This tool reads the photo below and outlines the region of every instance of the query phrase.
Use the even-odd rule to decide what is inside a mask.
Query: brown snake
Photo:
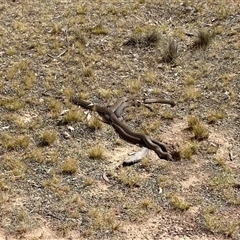
[[[109,107],[102,107],[83,100],[77,97],[72,97],[71,102],[84,108],[97,111],[104,119],[107,123],[111,124],[117,133],[125,140],[133,144],[139,144],[144,146],[152,150],[161,158],[167,160],[173,161],[171,154],[167,152],[165,145],[155,140],[150,139],[149,137],[144,134],[135,132],[127,126],[117,117],[121,116],[121,111],[128,106],[126,103],[129,100],[126,98],[122,98],[118,100],[115,104]],[[173,101],[163,100],[161,101],[165,103],[173,105]],[[155,102],[162,102],[160,101],[152,100]],[[143,100],[144,103],[147,100]],[[147,102],[150,103],[152,102]]]

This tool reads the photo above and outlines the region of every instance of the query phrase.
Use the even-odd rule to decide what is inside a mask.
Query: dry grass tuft
[[[223,234],[227,237],[230,237],[234,239],[237,237],[237,233],[239,229],[240,222],[239,219],[233,219],[229,220],[229,217],[219,212],[212,208],[207,208],[203,213],[202,215],[204,222],[206,230],[207,228],[210,232],[215,233],[219,233]]]
[[[77,159],[69,157],[61,164],[61,166],[60,171],[65,174],[75,174],[77,172],[78,168],[78,163]]]
[[[96,117],[92,117],[88,122],[88,127],[93,130],[98,130],[102,128],[103,124],[101,120]]]
[[[188,120],[188,125],[190,131],[194,134],[194,138],[197,140],[203,140],[208,138],[209,136],[209,132],[205,125],[201,122],[199,118],[195,116],[190,116],[192,117],[188,117],[187,122]]]
[[[164,49],[162,55],[162,61],[166,63],[173,63],[176,59],[178,55],[178,49],[176,43],[172,40],[173,41],[169,41],[167,45]]]
[[[16,111],[24,107],[24,102],[15,97],[11,97],[13,98],[4,99],[0,99],[0,106],[6,109],[7,110]]]
[[[57,132],[53,131],[46,131],[42,133],[41,140],[42,145],[49,146],[53,144],[57,139]]]
[[[99,35],[101,34],[104,35],[108,34],[108,30],[104,27],[102,23],[100,23],[98,24],[92,28],[91,32],[94,34]]]
[[[5,132],[1,134],[1,138],[2,144],[3,147],[9,150],[13,150],[15,149],[22,148],[24,149],[28,147],[30,143],[30,137],[28,136],[21,135],[16,136],[12,136]]]
[[[102,146],[103,145],[98,144],[94,146],[87,152],[89,153],[89,157],[93,159],[102,159],[104,154],[104,150]]]
[[[221,110],[217,110],[209,112],[207,116],[207,120],[209,124],[213,124],[217,122],[217,121],[222,119],[226,117],[226,115],[225,111]]]
[[[64,115],[63,119],[63,123],[68,124],[66,123],[77,122],[82,122],[84,118],[84,114],[83,111],[79,110],[70,110]]]
[[[118,178],[120,181],[120,182],[129,187],[133,187],[140,186],[141,181],[141,177],[137,172],[130,168],[123,168],[125,169],[121,169],[119,173]]]
[[[213,34],[208,31],[204,30],[199,30],[197,37],[194,42],[192,46],[194,48],[198,49],[200,48],[205,50],[209,45],[213,36]]]
[[[88,215],[90,218],[92,222],[92,224],[91,225],[94,231],[99,230],[103,231],[104,230],[109,230],[111,231],[118,230],[119,226],[119,223],[117,222],[115,212],[111,209],[105,209],[98,207],[100,208],[93,208],[89,210]]]
[[[155,30],[151,31],[147,31],[146,33],[138,34],[135,35],[130,37],[130,39],[125,42],[124,45],[142,47],[152,47],[156,46],[159,42],[161,38],[159,33]]]
[[[193,142],[189,142],[187,143],[183,146],[182,147],[180,151],[181,158],[184,159],[188,159],[188,160],[192,159],[192,156],[197,153],[198,147],[197,143]]]
[[[194,135],[194,138],[198,140],[203,140],[208,138],[209,136],[209,132],[205,125],[203,123],[199,123],[201,124],[194,125],[192,131]]]
[[[183,197],[181,197],[174,195],[173,196],[172,194],[168,197],[170,202],[173,206],[173,207],[182,211],[188,210],[190,208],[191,204],[186,201]]]

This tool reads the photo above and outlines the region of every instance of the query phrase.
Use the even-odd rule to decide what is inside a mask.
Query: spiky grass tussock
[[[167,45],[164,49],[162,55],[162,62],[169,63],[173,63],[177,57],[178,55],[178,49],[176,44],[175,41],[171,40],[172,41],[169,41]]]
[[[199,30],[199,31],[195,40],[193,43],[192,48],[199,49],[203,49],[205,50],[209,45],[213,37],[213,34],[211,32],[204,30]]]

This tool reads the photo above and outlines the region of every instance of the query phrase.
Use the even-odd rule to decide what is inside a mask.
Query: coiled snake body
[[[171,154],[167,150],[166,146],[162,143],[156,140],[151,139],[146,134],[140,133],[135,132],[123,123],[119,118],[123,109],[127,107],[131,104],[133,104],[132,99],[122,98],[117,101],[114,105],[107,107],[102,107],[83,100],[78,97],[72,97],[71,102],[84,108],[87,109],[93,110],[98,112],[108,124],[112,125],[115,130],[120,136],[122,138],[130,143],[134,144],[138,144],[154,151],[158,156],[158,157],[166,160],[173,161]],[[173,101],[166,100],[152,99],[147,99],[142,101],[145,103],[153,103],[155,102],[169,104],[173,107],[175,105]]]

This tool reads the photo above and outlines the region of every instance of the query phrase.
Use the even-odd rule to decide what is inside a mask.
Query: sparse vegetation
[[[201,97],[201,90],[198,88],[192,86],[189,86],[185,87],[183,94],[183,100],[186,101],[195,101]]]
[[[24,102],[18,99],[18,98],[12,97],[14,98],[0,99],[0,106],[8,110],[15,111],[20,109],[24,107]]]
[[[61,172],[65,174],[73,174],[77,172],[78,168],[78,163],[77,159],[68,157],[61,165]]]
[[[92,227],[94,231],[99,230],[112,230],[110,231],[117,230],[119,227],[119,223],[117,222],[115,214],[113,210],[112,209],[106,210],[108,209],[98,208],[94,208],[96,209],[91,209],[88,213],[88,214],[91,219],[92,223]]]
[[[103,145],[98,144],[89,149],[89,157],[93,159],[101,159],[103,158],[104,150],[102,146]]]
[[[140,33],[134,35],[130,37],[130,39],[125,42],[124,45],[136,46],[149,47],[149,46],[151,47],[155,46],[159,43],[160,39],[160,37],[159,33],[155,30],[151,31],[146,31],[144,34],[141,30]]]
[[[79,122],[83,121],[84,117],[84,115],[82,111],[78,110],[70,110],[64,115],[63,120],[63,122],[67,124],[68,123],[75,122]]]
[[[184,198],[174,195],[171,195],[168,197],[170,202],[174,207],[174,208],[184,211],[184,210],[188,210],[191,205],[191,204],[187,202]]]
[[[127,169],[121,169],[119,174],[118,177],[118,178],[121,182],[122,183],[127,186],[131,187],[135,187],[140,185],[141,180],[141,176],[139,176],[139,174],[135,171],[130,168],[125,168]]]
[[[101,129],[103,125],[102,121],[96,117],[92,117],[88,122],[88,126],[89,128],[94,130]]]
[[[53,144],[57,139],[57,133],[54,131],[46,131],[42,133],[41,139],[41,143],[44,145],[48,146]]]
[[[206,49],[210,43],[211,40],[213,36],[213,34],[208,31],[204,30],[199,30],[197,37],[194,42],[193,45],[194,48],[197,48]]]
[[[209,132],[205,125],[204,126],[201,122],[200,124],[194,125],[192,131],[194,135],[194,138],[198,140],[203,140],[208,138],[209,136]]]
[[[169,42],[165,48],[162,55],[163,55],[162,57],[162,61],[166,63],[173,63],[177,57],[178,53],[178,51],[176,43],[173,41],[169,41]]]
[[[205,210],[202,216],[203,216],[204,221],[205,225],[206,228],[213,233],[221,233],[225,235],[227,237],[232,237],[234,240],[237,235],[237,234],[239,227],[240,224],[239,219],[232,219],[230,220],[227,216],[217,212],[216,210],[212,211],[211,207],[210,210],[208,209]]]
[[[104,25],[100,23],[98,24],[92,28],[91,32],[94,34],[98,35],[101,34],[105,35],[108,34],[108,30],[103,26]]]
[[[194,138],[197,140],[203,140],[208,138],[209,136],[209,132],[205,125],[201,122],[199,118],[194,116],[192,116],[188,118],[188,124],[189,128],[194,135]]]
[[[188,160],[192,159],[192,156],[197,153],[198,147],[197,143],[193,142],[190,142],[186,144],[181,148],[181,150],[180,154],[182,159],[190,159]]]
[[[217,122],[217,121],[222,119],[226,117],[226,113],[224,111],[218,110],[213,111],[209,112],[208,116],[207,117],[208,122],[209,124],[213,124]]]
[[[22,148],[24,149],[28,147],[30,143],[30,139],[29,136],[20,135],[14,136],[8,134],[8,133],[5,132],[1,134],[1,138],[2,146],[7,149],[9,150],[13,150],[18,148]]]
[[[187,238],[192,239],[238,239],[240,235],[239,210],[239,155],[239,52],[240,48],[239,21],[239,1],[229,1],[210,1],[158,1],[154,0],[120,1],[69,1],[63,0],[41,1],[13,1],[0,2],[1,23],[0,28],[0,229],[0,239],[117,239]],[[162,140],[171,154],[181,153],[181,162],[173,162],[160,159],[151,149],[140,163],[123,167],[122,162],[126,160],[141,147],[127,142],[118,136],[111,125],[106,125],[96,111],[89,111],[73,104],[70,100],[75,96],[103,107],[109,106],[122,97],[134,98],[139,100],[156,98],[173,99],[177,104],[172,109],[168,105],[154,104],[127,107],[123,112],[122,121],[134,131],[145,131],[153,139]]]

